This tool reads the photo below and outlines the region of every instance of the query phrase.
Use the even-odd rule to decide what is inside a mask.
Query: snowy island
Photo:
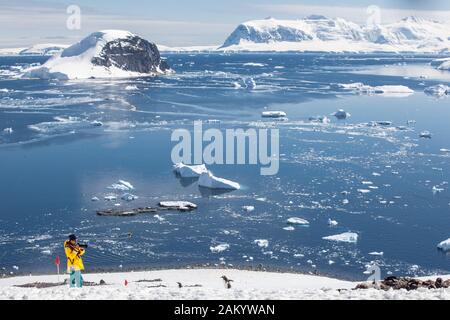
[[[41,66],[32,68],[25,71],[24,77],[29,78],[52,79],[66,80],[73,79],[106,78],[121,78],[151,76],[165,74],[171,71],[166,62],[162,60],[158,49],[156,45],[136,35],[126,31],[114,30],[106,30],[93,33],[79,42],[67,48],[53,56],[45,63]]]

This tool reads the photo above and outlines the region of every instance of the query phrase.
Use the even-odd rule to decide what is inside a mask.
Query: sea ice
[[[242,206],[243,210],[248,211],[246,212],[251,212],[255,210],[255,207],[253,206],[243,206],[243,208]]]
[[[203,173],[207,173],[208,171],[205,165],[204,164],[200,165],[191,165],[193,166],[186,165],[182,163],[178,163],[174,165],[174,170],[180,177],[185,178],[198,178]]]
[[[432,134],[428,131],[422,131],[419,135],[420,139],[421,138],[431,139],[432,138]]]
[[[267,248],[269,245],[269,241],[264,239],[257,239],[259,240],[254,240],[254,243],[258,245],[259,247],[263,248]]]
[[[227,250],[231,247],[230,246],[229,244],[220,244],[216,246],[211,246],[210,249],[211,252],[214,253],[219,253]]]
[[[358,239],[358,234],[350,232],[346,232],[341,234],[324,237],[322,239],[331,241],[344,242],[352,243],[356,243]]]
[[[328,219],[328,225],[331,226],[337,226],[338,224],[338,222],[336,220]]]
[[[121,198],[122,200],[130,202],[135,200],[138,199],[138,196],[128,193],[126,193],[121,196]]]
[[[429,87],[424,90],[424,91],[426,94],[438,97],[442,97],[448,95],[450,95],[450,86],[444,85],[445,84],[440,84],[438,85]]]
[[[292,217],[286,220],[288,224],[301,225],[309,225],[309,221],[306,220],[301,218],[296,217]]]
[[[384,254],[384,252],[370,252],[369,255],[376,256],[383,256]]]
[[[3,132],[10,134],[14,133],[13,132],[13,129],[11,128],[7,128],[3,129]]]
[[[159,203],[159,206],[165,208],[177,208],[181,210],[187,210],[196,209],[197,207],[197,205],[193,203],[186,201],[163,201]]]
[[[446,240],[441,242],[442,243],[439,243],[437,247],[442,250],[445,251],[449,251],[450,249],[450,238]]]
[[[239,183],[228,180],[223,178],[215,177],[211,172],[207,171],[208,172],[203,172],[200,176],[198,184],[201,187],[212,189],[233,190],[238,190],[241,188],[239,184]]]

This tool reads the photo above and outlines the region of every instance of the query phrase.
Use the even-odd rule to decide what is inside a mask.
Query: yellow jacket
[[[84,270],[84,265],[81,256],[85,254],[85,249],[78,247],[79,246],[74,247],[71,245],[69,240],[65,240],[64,245],[65,253],[67,257],[67,269],[69,273],[73,267],[76,271],[80,270]]]

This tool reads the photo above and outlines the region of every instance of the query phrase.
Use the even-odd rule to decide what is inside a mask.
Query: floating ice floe
[[[265,65],[266,64],[258,63],[248,62],[250,63],[244,63],[243,66],[247,66],[258,67],[264,67]]]
[[[428,95],[439,97],[444,97],[442,96],[450,95],[450,86],[444,85],[445,84],[440,84],[438,85],[429,87],[424,90],[424,92]]]
[[[446,153],[450,153],[450,149],[447,149],[443,148],[439,150],[441,151],[439,152]]]
[[[369,255],[376,256],[383,256],[384,254],[384,252],[370,252]]]
[[[121,196],[121,198],[122,200],[130,202],[135,200],[138,199],[138,196],[128,193],[126,193]]]
[[[376,94],[379,95],[383,95],[397,97],[401,97],[408,96],[414,93],[414,90],[402,85],[391,85],[377,86],[373,87],[369,85],[366,85],[362,83],[351,83],[349,84],[340,84],[339,86],[344,89],[354,91],[361,94],[365,94],[372,95]]]
[[[131,183],[124,180],[119,180],[118,183],[115,183],[108,187],[108,189],[124,191],[129,191],[134,190],[134,186]]]
[[[281,111],[266,111],[262,112],[262,117],[265,118],[284,118],[288,115],[285,112]]]
[[[101,200],[97,197],[93,197],[92,196],[91,201],[95,202]]]
[[[358,189],[358,191],[357,189],[358,193],[365,194],[369,193],[372,191],[368,189]]]
[[[248,212],[251,212],[255,210],[255,207],[253,206],[243,206],[242,209]]]
[[[197,205],[193,203],[186,201],[163,201],[159,203],[159,206],[165,208],[175,208],[178,210],[183,210],[187,211],[192,210],[197,208]]]
[[[436,194],[441,193],[445,190],[444,189],[437,186],[433,186],[432,190],[433,194]]]
[[[13,133],[13,129],[10,127],[8,128],[3,129],[4,134],[5,133],[12,134]]]
[[[333,116],[340,120],[343,120],[349,118],[347,117],[351,117],[351,114],[346,112],[345,110],[341,109],[336,112],[331,114]]]
[[[231,247],[230,246],[229,244],[220,244],[216,246],[211,246],[210,249],[211,252],[214,253],[219,253],[227,250]]]
[[[208,172],[203,172],[200,176],[198,184],[201,187],[212,189],[231,190],[238,190],[241,188],[239,184],[239,183],[228,180],[223,178],[215,177],[211,172],[207,171]]]
[[[311,117],[310,116],[309,121],[317,123],[327,124],[331,122],[331,121],[328,117],[324,116],[319,116],[315,117]]]
[[[419,135],[420,138],[430,139],[432,138],[432,134],[428,131],[422,131]]]
[[[338,224],[338,222],[336,220],[328,219],[328,225],[331,226],[337,226]]]
[[[324,237],[322,239],[330,241],[342,242],[355,243],[357,242],[358,238],[358,234],[350,232],[346,232],[341,234]]]
[[[118,198],[114,195],[108,195],[104,197],[104,200],[109,201],[114,201]]]
[[[264,239],[257,239],[259,240],[254,240],[254,243],[258,245],[259,247],[263,248],[267,248],[269,245],[269,241]]]
[[[174,170],[180,177],[185,178],[198,178],[203,173],[207,173],[208,171],[205,165],[204,164],[200,165],[191,165],[193,166],[186,165],[182,163],[178,163],[174,165]]]
[[[288,224],[299,225],[309,225],[309,221],[306,220],[301,218],[296,217],[292,217],[286,220]]]
[[[283,230],[288,231],[293,231],[296,229],[292,226],[286,226],[288,227],[284,227]]]
[[[125,90],[130,91],[138,90],[138,87],[135,85],[127,85],[125,88]]]
[[[450,238],[448,239],[444,241],[443,241],[437,245],[438,249],[445,251],[450,251]]]

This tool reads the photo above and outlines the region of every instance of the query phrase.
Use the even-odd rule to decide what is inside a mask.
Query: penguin
[[[225,288],[230,289],[231,289],[231,282],[233,282],[233,280],[229,279],[225,276],[222,276],[221,278],[224,282]]]
[[[181,289],[183,287],[182,283],[178,282],[177,283],[179,288]]]

